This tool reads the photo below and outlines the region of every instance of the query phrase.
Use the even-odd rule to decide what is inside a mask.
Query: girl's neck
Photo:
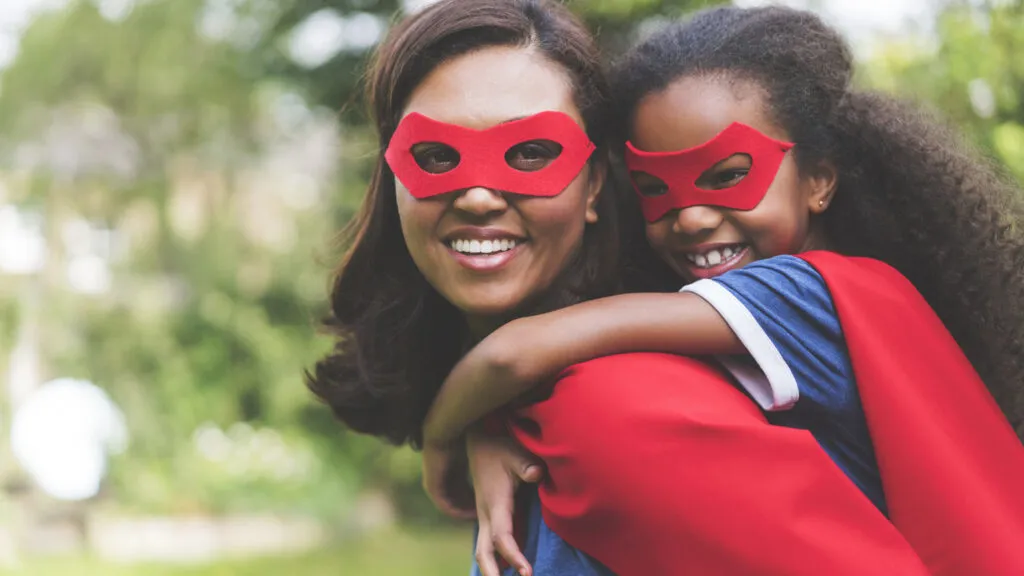
[[[832,245],[824,231],[822,223],[819,219],[813,219],[810,224],[807,236],[800,251],[801,253],[816,250],[833,250]]]

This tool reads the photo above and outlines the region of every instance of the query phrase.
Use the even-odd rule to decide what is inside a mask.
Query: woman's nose
[[[458,194],[453,204],[454,208],[460,211],[477,216],[484,216],[496,212],[500,212],[508,209],[508,204],[503,194],[488,188],[480,187],[472,187]]]

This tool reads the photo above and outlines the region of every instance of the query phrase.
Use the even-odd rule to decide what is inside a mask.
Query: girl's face
[[[750,210],[705,204],[671,209],[646,226],[647,236],[653,248],[680,276],[689,281],[715,276],[757,260],[783,254],[799,253],[822,245],[820,235],[811,224],[812,215],[824,212],[835,186],[835,172],[824,165],[816,174],[804,175],[799,171],[791,150],[776,145],[774,152],[782,160],[773,179],[761,164],[764,185],[754,192],[764,195]],[[765,93],[758,85],[718,76],[680,78],[661,91],[648,95],[639,102],[633,120],[630,142],[640,152],[672,152],[686,150],[706,144],[735,123],[746,125],[768,137],[785,143],[790,141],[784,130],[769,118]],[[753,178],[751,155],[743,153],[744,145],[723,149],[720,139],[706,147],[714,151],[711,161],[692,170],[696,180],[693,184],[702,193],[722,194],[723,199],[749,175]],[[634,171],[631,176],[642,196],[653,198],[666,193],[665,183],[651,175]]]
[[[510,177],[529,175],[516,194],[481,185],[475,178],[495,180],[492,173],[473,175],[472,187],[426,196],[421,189],[414,189],[415,195],[396,177],[397,204],[403,234],[409,252],[418,269],[441,295],[465,313],[475,334],[487,331],[547,290],[578,249],[587,223],[597,222],[595,203],[604,178],[601,170],[591,170],[589,162],[563,173],[562,179],[548,179],[546,196],[529,195],[542,191],[530,189],[531,177],[548,167],[557,171],[556,161],[571,151],[548,139],[540,138],[513,146],[498,160],[518,172]],[[404,111],[404,118],[415,112],[436,122],[474,130],[486,130],[548,111],[563,113],[571,132],[582,131],[583,121],[574,102],[573,86],[566,72],[532,49],[515,47],[490,47],[471,52],[439,65],[413,92]],[[427,177],[415,176],[424,182],[439,180],[430,175],[453,175],[464,156],[472,156],[476,148],[459,153],[446,146],[424,141],[409,149],[421,171],[430,173]],[[590,151],[573,150],[579,163],[585,162]],[[556,190],[550,190],[550,181],[556,181]]]

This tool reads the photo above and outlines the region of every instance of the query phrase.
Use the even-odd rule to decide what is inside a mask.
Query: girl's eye
[[[658,178],[645,172],[633,171],[630,176],[636,188],[640,194],[646,197],[654,197],[663,195],[668,192],[668,187],[666,183]]]
[[[417,144],[411,148],[411,152],[418,166],[425,171],[432,174],[441,174],[452,170],[457,167],[460,161],[460,154],[453,148],[445,144],[428,142]]]
[[[728,169],[716,173],[713,177],[712,181],[714,189],[727,188],[737,185],[749,173],[749,169]]]
[[[726,189],[737,185],[748,175],[752,166],[752,158],[746,154],[735,154],[719,162],[701,175],[695,183],[698,188],[705,190],[715,190]]]
[[[526,172],[538,171],[546,167],[562,153],[562,146],[556,142],[545,140],[536,140],[518,144],[509,149],[505,155],[506,163],[515,170]]]

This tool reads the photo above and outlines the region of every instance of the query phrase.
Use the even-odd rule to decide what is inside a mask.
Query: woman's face
[[[586,224],[596,222],[595,202],[603,181],[603,174],[586,164],[562,192],[546,197],[512,194],[481,186],[418,199],[396,178],[397,205],[405,242],[418,269],[441,295],[466,314],[475,333],[486,332],[535,297],[543,295],[579,247]],[[418,113],[433,120],[475,130],[483,130],[545,111],[563,112],[582,128],[582,119],[574,101],[571,80],[562,68],[531,49],[515,47],[488,47],[457,57],[436,67],[413,92],[402,115]],[[509,166],[524,171],[536,171],[561,154],[558,145],[545,140],[514,147],[505,157]],[[442,173],[460,160],[448,149],[421,143],[411,149],[418,165],[427,172]]]

